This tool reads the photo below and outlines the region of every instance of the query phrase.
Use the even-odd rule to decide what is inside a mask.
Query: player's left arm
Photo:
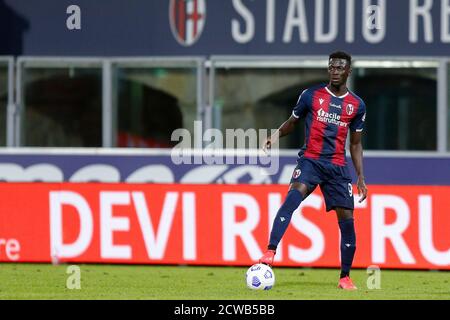
[[[366,186],[365,181],[363,170],[363,149],[361,141],[362,136],[362,132],[352,131],[350,134],[350,152],[353,164],[356,171],[358,177],[357,184],[358,193],[360,197],[361,197],[359,201],[360,203],[365,200],[367,196],[368,190]]]
[[[357,184],[358,193],[361,197],[359,201],[360,203],[366,199],[368,191],[366,186],[365,181],[363,170],[363,157],[362,136],[362,132],[364,128],[365,121],[366,115],[366,108],[365,104],[361,99],[356,116],[352,120],[350,126],[350,151],[353,163],[358,177]]]

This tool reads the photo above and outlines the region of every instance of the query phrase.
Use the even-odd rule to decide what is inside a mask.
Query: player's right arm
[[[295,125],[299,120],[299,118],[295,118],[292,114],[291,117],[287,120],[279,127],[275,133],[268,138],[266,140],[263,146],[263,150],[266,151],[271,148],[272,145],[277,143],[279,139],[280,138],[284,136],[289,135],[294,129]]]
[[[279,138],[288,135],[293,131],[295,126],[298,122],[300,118],[304,117],[309,109],[309,92],[305,89],[300,95],[291,116],[278,128],[274,134],[265,141],[262,147],[265,152],[273,145],[277,143]]]

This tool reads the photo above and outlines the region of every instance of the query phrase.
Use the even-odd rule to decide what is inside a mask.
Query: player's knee
[[[290,191],[294,189],[300,192],[303,198],[305,198],[309,191],[308,192],[308,188],[305,184],[298,182],[294,182],[296,183],[292,183],[289,190],[291,190]]]
[[[346,209],[342,209],[336,209],[337,214],[338,218],[339,221],[344,220],[353,219],[353,210]]]

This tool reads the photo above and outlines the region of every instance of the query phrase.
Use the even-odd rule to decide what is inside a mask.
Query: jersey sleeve
[[[352,120],[350,124],[350,130],[353,132],[362,132],[364,128],[366,113],[366,108],[365,104],[362,100],[361,102],[356,115]]]
[[[309,109],[309,92],[305,89],[300,95],[296,104],[296,105],[293,110],[292,115],[296,118],[300,118],[304,117]]]

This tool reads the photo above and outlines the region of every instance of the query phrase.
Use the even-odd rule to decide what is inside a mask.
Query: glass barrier
[[[366,128],[363,142],[365,150],[432,151],[437,150],[437,68],[439,63],[435,61],[393,61],[359,60],[353,66],[353,73],[349,81],[349,88],[364,100],[367,106]],[[255,67],[256,61],[248,68],[240,61],[217,61],[214,77],[213,127],[223,130],[230,128],[275,129],[289,117],[301,92],[310,86],[328,81],[326,66],[322,66],[317,59],[315,68],[313,65],[307,67],[289,68],[277,65],[270,67],[270,61],[262,61],[259,68]],[[280,140],[280,148],[298,149],[304,142],[303,122],[296,127],[296,133]]]
[[[69,58],[63,59],[49,58],[44,61],[28,58],[19,58],[18,79],[18,100],[20,115],[16,131],[21,146],[62,147],[105,147],[105,136],[112,137],[112,147],[170,148],[179,142],[171,141],[171,134],[175,129],[186,128],[194,141],[194,120],[205,120],[206,126],[221,129],[276,129],[290,116],[300,94],[306,88],[328,81],[326,60],[313,59],[287,60],[212,60],[212,88],[205,87],[202,59],[145,59],[135,58],[111,59],[112,68],[110,73],[106,73],[101,59],[88,62]],[[437,151],[437,74],[438,61],[355,60],[349,87],[367,103],[366,131],[363,142],[365,150],[426,151]],[[0,62],[0,121],[6,124],[8,63]],[[298,149],[304,144],[304,126],[302,120],[294,133],[280,140],[280,149]],[[208,89],[213,89],[211,113],[203,100],[204,92]],[[6,130],[0,133],[0,146],[6,146]],[[448,111],[448,123],[450,127],[450,83],[449,88]],[[106,90],[103,76],[111,82],[110,90]],[[448,147],[450,151],[450,129],[447,129]],[[105,130],[104,125],[111,123],[112,130]],[[111,103],[103,101],[106,96]]]
[[[448,62],[447,65],[448,65],[447,82],[447,94],[448,92],[447,99],[447,151],[450,151],[450,62]]]
[[[383,64],[372,63],[371,67],[360,67],[356,65],[353,71],[353,89],[365,102],[367,107],[366,127],[364,131],[368,134],[363,135],[363,146],[368,150],[432,151],[437,150],[437,67],[383,67]]]
[[[235,129],[240,128],[245,130],[251,128],[258,129],[276,129],[290,117],[301,92],[310,86],[327,81],[327,70],[323,68],[307,68],[303,69],[291,68],[216,68],[215,73],[215,97],[213,109],[213,127],[220,129],[224,132],[228,129]],[[303,120],[296,126],[296,131],[280,140],[280,148],[287,148],[298,149],[304,144],[304,129]]]
[[[7,116],[8,94],[8,63],[0,60],[0,129],[0,146],[6,146],[6,140]]]
[[[20,145],[25,146],[56,147],[102,147],[102,67],[72,66],[36,66],[38,62],[29,67],[25,62],[21,75],[21,97],[22,101]]]
[[[183,128],[188,129],[193,138],[194,122],[198,118],[197,71],[197,66],[181,67],[149,66],[144,63],[135,62],[136,66],[122,66],[118,63],[115,67],[113,84],[116,88],[114,102],[116,109],[114,113],[116,117],[116,132],[115,147],[169,148],[173,146],[179,142],[171,141],[172,132],[176,129]]]

